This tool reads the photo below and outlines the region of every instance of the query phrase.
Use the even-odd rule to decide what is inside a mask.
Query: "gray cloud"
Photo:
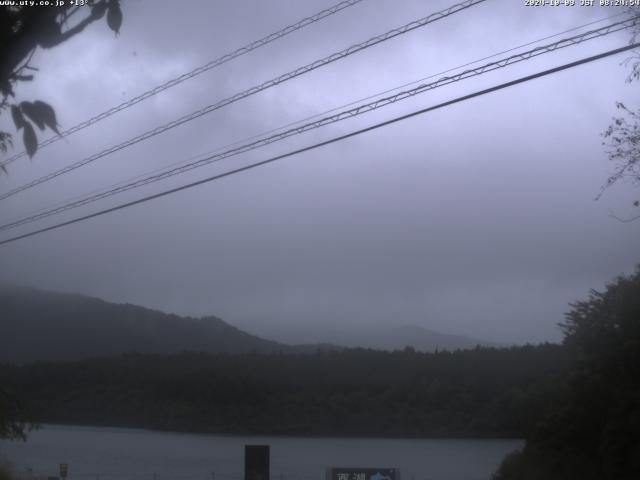
[[[615,100],[633,102],[637,85],[624,84],[625,71],[619,56],[448,108],[265,167],[150,203],[0,248],[1,280],[71,291],[188,314],[216,314],[241,327],[267,336],[311,341],[342,325],[412,324],[506,342],[558,340],[557,324],[568,304],[638,263],[640,223],[622,224],[608,217],[609,207],[624,212],[637,190],[617,188],[598,202],[593,201],[609,170],[599,135],[613,116]],[[272,89],[0,203],[0,218],[5,220],[386,89],[617,12],[595,8],[525,8],[520,2],[492,1]],[[122,35],[116,39],[102,23],[54,51],[37,54],[38,80],[19,89],[20,98],[43,98],[54,105],[65,128],[153,86],[326,6],[326,2],[192,2],[183,10],[168,2],[127,2]],[[34,160],[13,163],[10,177],[0,180],[2,189],[8,189],[305,63],[448,5],[445,1],[370,1],[170,90],[39,153]],[[416,97],[409,102],[320,130],[58,218],[67,218],[279,153],[522,75],[624,44],[628,36],[620,34]]]

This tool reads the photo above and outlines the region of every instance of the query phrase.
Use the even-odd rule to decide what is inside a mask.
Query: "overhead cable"
[[[375,36],[364,42],[357,44],[284,74],[213,104],[205,107],[118,144],[32,181],[0,195],[0,201],[25,190],[29,189],[86,165],[106,156],[148,139],[240,100],[287,81],[373,46],[427,25],[483,2],[487,0],[467,0],[463,2],[391,30],[381,35]]]
[[[287,35],[328,17],[356,4],[364,0],[345,0],[317,13],[242,47],[230,53],[225,54],[207,63],[136,96],[93,117],[61,132],[59,136],[54,136],[42,141],[38,145],[39,150],[46,146],[92,125],[174,86],[224,64],[236,58],[266,45]],[[23,151],[8,158],[0,163],[1,168],[25,156],[27,152]]]
[[[140,204],[217,180],[275,162],[279,160],[303,153],[399,122],[422,114],[449,106],[516,85],[605,58],[640,47],[640,43],[635,43],[546,70],[453,99],[448,101],[388,120],[302,148],[279,155],[200,180],[115,206],[73,219],[0,241],[0,245],[3,245],[90,219]]]
[[[171,164],[142,173],[130,178],[113,183],[106,187],[99,188],[67,199],[59,202],[53,206],[41,208],[19,217],[31,216],[64,205],[73,201],[129,183],[149,175],[168,170],[176,166],[186,164],[237,145],[242,144],[291,127],[345,108],[419,83],[481,62],[508,53],[575,31],[621,16],[629,16],[625,11],[605,17],[580,25],[534,40],[510,48],[433,74],[403,84],[350,102],[288,123],[229,143]],[[6,223],[15,221],[13,219]]]
[[[415,95],[463,80],[480,75],[567,47],[605,36],[625,28],[633,28],[640,20],[640,16],[564,39],[470,69],[454,75],[443,77],[436,81],[420,85],[412,89],[403,91],[320,119],[249,143],[207,156],[203,158],[126,183],[105,191],[83,197],[77,200],[1,225],[0,231],[12,229],[30,223],[134,189],[234,156],[253,150],[320,127],[364,114],[415,96]]]

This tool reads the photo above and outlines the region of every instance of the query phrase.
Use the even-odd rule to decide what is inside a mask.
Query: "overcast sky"
[[[609,208],[623,216],[633,213],[631,202],[640,192],[631,185],[620,185],[594,200],[612,167],[600,142],[620,100],[638,106],[638,84],[627,84],[623,54],[439,110],[260,168],[75,225],[0,247],[0,281],[83,294],[189,315],[213,314],[250,332],[285,341],[322,341],[335,330],[409,324],[501,342],[559,341],[558,325],[569,305],[640,262],[640,222],[622,223],[609,217]],[[578,7],[526,7],[521,0],[492,0],[268,90],[0,202],[0,221],[6,221],[286,124],[525,43],[621,12],[620,8]],[[124,24],[117,38],[103,20],[56,49],[37,53],[32,63],[39,68],[36,81],[18,87],[18,100],[42,99],[54,106],[63,130],[146,90],[335,3],[330,0],[256,0],[175,2],[131,0],[123,2]],[[10,165],[10,175],[0,178],[0,190],[6,191],[157,126],[312,61],[455,3],[450,0],[364,0],[360,4],[169,90],[40,151],[31,162],[24,158]],[[628,43],[626,31],[417,96],[407,101],[55,217],[0,235],[5,238],[278,154],[511,79]],[[1,116],[0,129],[13,130],[7,115]]]

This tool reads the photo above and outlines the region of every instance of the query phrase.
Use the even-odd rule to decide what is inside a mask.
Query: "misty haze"
[[[619,479],[640,479],[640,97],[640,11],[634,2],[494,0],[207,1],[87,0],[2,3],[0,12],[0,480],[244,480]]]

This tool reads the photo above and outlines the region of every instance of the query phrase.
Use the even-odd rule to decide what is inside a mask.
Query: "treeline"
[[[570,366],[566,348],[552,344],[498,349],[484,348],[452,352],[418,353],[409,348],[394,352],[353,349],[341,351],[319,351],[315,354],[219,355],[189,353],[167,356],[136,354],[66,363],[45,363],[22,365],[0,364],[0,383],[26,401],[25,406],[36,422],[136,427],[178,431],[259,434],[393,436],[440,437],[444,436],[521,437],[531,431],[541,414],[553,408],[565,394],[563,376]]]

